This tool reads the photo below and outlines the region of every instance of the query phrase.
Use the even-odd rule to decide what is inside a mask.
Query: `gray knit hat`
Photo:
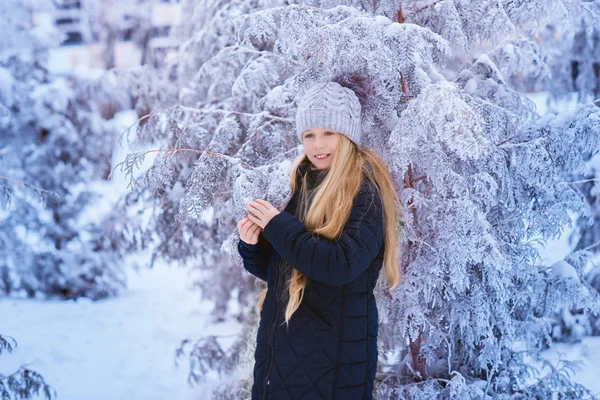
[[[302,142],[302,133],[309,128],[328,128],[343,134],[358,145],[361,145],[361,105],[357,96],[351,89],[342,86],[336,82],[328,82],[313,86],[300,98],[296,115],[296,129],[298,137]]]

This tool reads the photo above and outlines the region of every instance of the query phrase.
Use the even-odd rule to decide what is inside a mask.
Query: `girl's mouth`
[[[323,160],[330,156],[330,154],[326,154],[328,155],[322,155],[324,156],[318,155],[320,156],[315,156],[315,158],[319,160]]]

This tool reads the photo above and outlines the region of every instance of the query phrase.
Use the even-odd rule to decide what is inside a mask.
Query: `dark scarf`
[[[303,178],[306,174],[306,178],[308,193],[308,202],[306,210],[309,209],[317,187],[327,176],[329,169],[320,170],[316,169],[310,164],[299,164],[297,171],[297,182],[299,182],[294,193],[286,206],[285,211],[290,213],[304,223],[305,221],[305,216],[301,215],[301,211],[298,203],[302,187]],[[289,296],[289,290],[288,282],[292,275],[292,268],[285,260],[281,259],[279,265],[279,270],[278,275],[279,279],[278,286],[278,296],[286,307]],[[285,312],[285,306],[281,312]]]
[[[309,200],[307,206],[307,211],[310,206],[318,185],[325,179],[330,169],[319,170],[313,168],[312,164],[299,164],[297,171],[297,181],[298,183],[296,191],[292,196],[285,210],[296,216],[300,221],[305,222],[304,215],[300,215],[300,209],[298,206],[298,202],[302,187],[303,178],[306,174],[306,178]]]

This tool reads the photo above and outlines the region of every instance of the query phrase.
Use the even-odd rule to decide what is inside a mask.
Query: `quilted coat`
[[[331,241],[308,232],[302,222],[295,215],[299,190],[294,194],[284,210],[271,219],[260,234],[258,244],[250,245],[240,240],[237,246],[246,270],[267,283],[268,290],[260,316],[253,373],[252,400],[348,400],[371,399],[377,361],[378,313],[373,291],[383,263],[384,245],[384,229],[381,197],[375,184],[363,178],[360,189],[353,201],[352,210],[339,238]],[[288,281],[292,271],[284,265],[291,265],[310,279],[305,289],[302,301],[286,327],[284,315],[287,304]],[[316,185],[323,177],[323,173],[302,165],[298,173],[307,173],[310,183]]]

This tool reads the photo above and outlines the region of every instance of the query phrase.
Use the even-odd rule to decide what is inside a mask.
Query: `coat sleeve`
[[[267,281],[268,262],[272,248],[271,244],[265,239],[262,232],[260,232],[257,244],[248,244],[240,239],[238,245],[238,251],[243,261],[244,268],[253,275],[265,281]]]
[[[360,190],[353,202],[351,212],[340,236],[335,240],[329,240],[309,232],[301,221],[288,212],[280,212],[268,222],[263,231],[265,237],[282,258],[310,279],[338,287],[354,280],[366,269],[378,254],[383,244],[384,233],[383,226],[383,212],[380,194],[372,185]]]

